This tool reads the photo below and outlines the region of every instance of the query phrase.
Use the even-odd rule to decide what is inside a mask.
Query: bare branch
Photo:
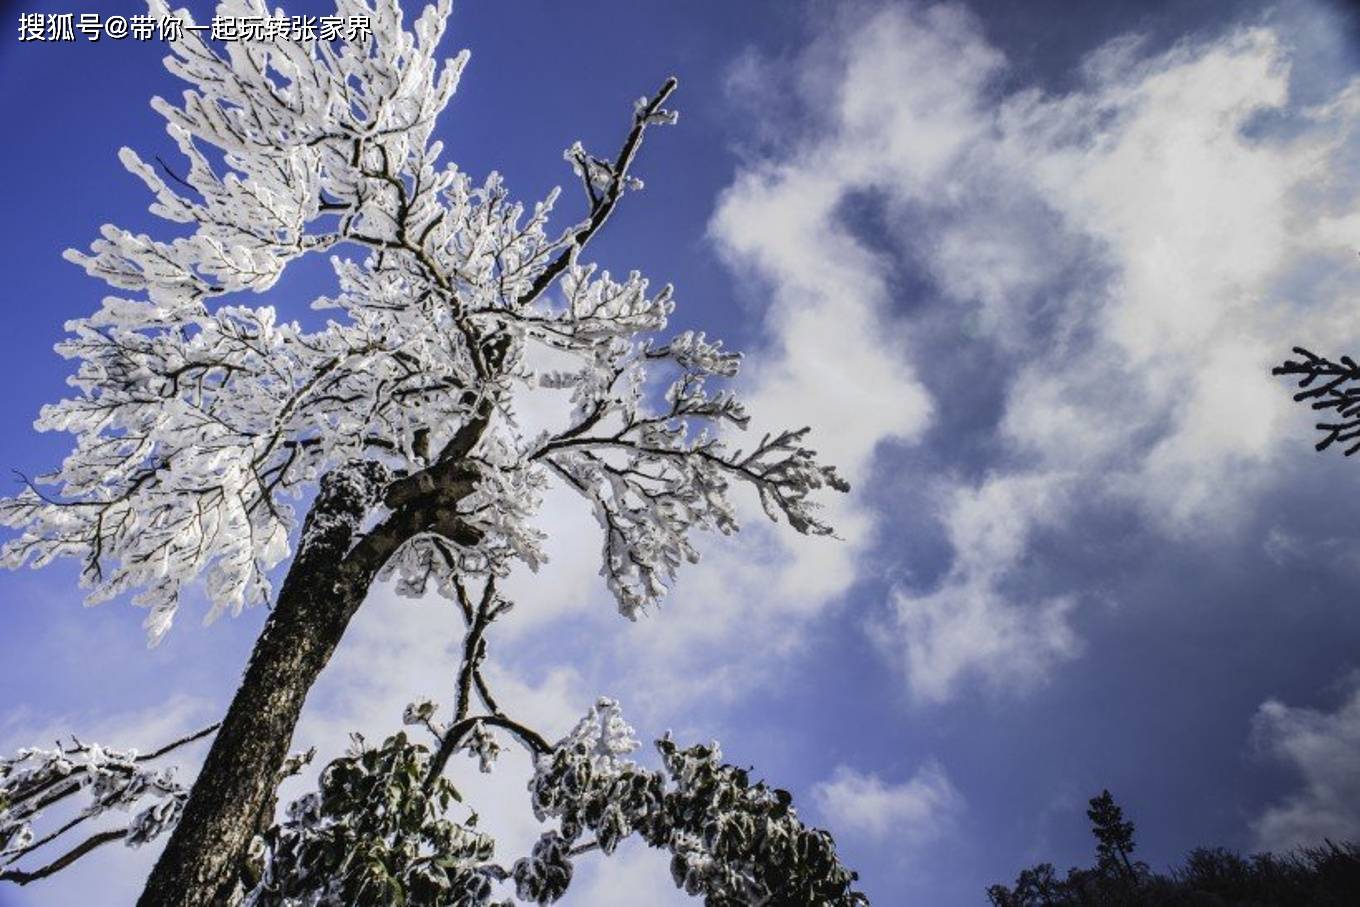
[[[216,732],[222,726],[220,721],[163,746],[146,754],[139,754],[136,758],[137,762],[151,761],[165,755],[174,750],[204,738]]]
[[[1300,360],[1288,360],[1272,369],[1272,374],[1298,378],[1298,385],[1302,390],[1294,394],[1294,401],[1310,401],[1313,410],[1334,410],[1341,421],[1317,423],[1316,428],[1325,434],[1315,445],[1318,451],[1323,451],[1336,442],[1346,446],[1343,453],[1349,457],[1360,451],[1360,367],[1351,357],[1343,355],[1338,363],[1317,355],[1302,347],[1295,347],[1294,352],[1304,358]]]
[[[59,858],[44,866],[32,871],[10,870],[0,871],[0,881],[10,881],[22,886],[47,877],[69,866],[85,855],[102,845],[120,840],[128,835],[128,828],[103,832],[92,836]]]

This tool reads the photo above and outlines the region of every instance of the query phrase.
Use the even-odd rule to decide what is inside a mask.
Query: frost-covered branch
[[[97,847],[122,839],[128,846],[138,846],[153,840],[177,822],[189,790],[175,778],[175,767],[149,768],[144,765],[215,732],[220,725],[216,723],[149,752],[119,751],[77,741],[52,749],[24,748],[11,758],[0,758],[0,880],[24,885],[56,873]],[[64,837],[88,821],[116,812],[128,812],[145,803],[126,826],[93,834],[43,866],[28,871],[17,868],[15,863]],[[39,837],[33,826],[53,807],[83,792],[89,801],[69,819]]]
[[[829,535],[833,529],[817,518],[811,494],[825,487],[847,492],[848,486],[833,468],[816,463],[815,452],[800,445],[808,429],[765,436],[749,453],[730,450],[706,432],[690,440],[683,417],[699,408],[733,420],[734,402],[689,401],[675,394],[670,412],[663,417],[633,420],[609,436],[583,432],[550,440],[534,454],[593,504],[604,533],[604,576],[625,615],[633,618],[640,609],[662,597],[680,562],[699,558],[689,540],[692,529],[715,529],[727,535],[739,527],[727,494],[732,481],[754,487],[769,518],[783,518],[802,534]]]
[[[72,361],[71,396],[43,408],[36,426],[72,436],[62,464],[0,501],[0,523],[15,531],[0,550],[0,564],[41,566],[63,556],[78,559],[90,603],[133,594],[153,645],[169,631],[187,589],[199,586],[210,604],[208,618],[271,601],[272,609],[192,796],[142,898],[143,907],[188,907],[222,897],[269,802],[304,700],[375,581],[391,579],[402,594],[440,593],[457,603],[470,623],[452,721],[428,761],[469,746],[488,765],[501,732],[538,754],[550,748],[541,736],[500,712],[481,672],[480,636],[495,614],[467,598],[462,583],[485,583],[544,560],[540,507],[550,483],[564,481],[592,506],[602,527],[602,574],[622,613],[630,617],[663,598],[680,563],[696,559],[695,531],[737,529],[730,488],[749,485],[768,513],[803,533],[830,535],[815,498],[849,486],[806,444],[806,430],[776,430],[750,448],[731,442],[752,418],[731,388],[741,357],[700,332],[669,333],[675,293],[634,271],[618,278],[582,258],[624,196],[643,187],[633,167],[648,130],[673,123],[674,77],[635,104],[617,154],[595,155],[576,142],[564,156],[585,190],[585,211],[562,228],[551,225],[559,192],[527,204],[514,199],[498,173],[475,179],[444,158],[436,127],[469,57],[440,58],[450,0],[439,0],[408,22],[398,0],[336,0],[336,16],[369,20],[369,36],[353,42],[319,40],[217,43],[193,27],[170,44],[165,66],[186,85],[175,100],[152,100],[183,160],[178,170],[123,148],[118,158],[149,190],[151,213],[173,225],[158,237],[108,224],[88,248],[66,257],[115,289],[91,315],[71,321],[57,351]],[[329,256],[336,287],[310,304],[330,316],[323,326],[303,327],[273,297],[285,267],[314,253]],[[220,0],[218,17],[274,17],[264,0]],[[558,420],[525,419],[546,395],[561,406]],[[190,19],[152,0],[152,16]]]
[[[272,597],[269,572],[290,555],[299,518],[289,503],[340,464],[366,458],[380,460],[393,477],[381,500],[392,512],[405,510],[390,571],[413,591],[431,581],[446,592],[457,573],[501,574],[513,559],[536,565],[542,558],[535,518],[547,470],[585,493],[605,527],[604,573],[625,615],[661,598],[678,562],[692,558],[691,529],[735,529],[724,491],[732,479],[754,486],[764,506],[802,532],[827,533],[808,496],[821,487],[846,487],[791,431],[768,437],[748,455],[727,451],[712,432],[745,427],[750,417],[734,395],[708,386],[736,375],[740,357],[696,332],[659,340],[674,304],[669,286],[655,293],[637,272],[620,281],[578,259],[627,191],[642,187],[632,168],[648,128],[677,120],[666,106],[677,80],[637,102],[627,134],[613,159],[594,157],[577,142],[565,155],[588,189],[584,219],[554,235],[547,230],[557,192],[525,211],[494,174],[478,184],[442,157],[433,124],[454,92],[467,55],[436,64],[448,3],[431,7],[405,32],[395,3],[340,0],[336,13],[371,18],[372,39],[353,45],[278,43],[214,46],[194,31],[173,45],[167,67],[190,85],[181,102],[154,101],[188,164],[183,174],[150,165],[128,148],[120,159],[153,193],[152,213],[191,228],[190,236],[166,243],[108,226],[89,252],[67,256],[124,293],[87,318],[75,320],[59,351],[76,362],[76,396],[44,408],[38,426],[73,433],[76,447],[60,468],[0,503],[0,520],[21,531],[3,550],[9,566],[77,556],[93,602],[137,590],[153,643],[169,629],[186,583],[202,577],[215,615]],[[339,316],[315,332],[280,318],[272,305],[208,304],[242,292],[267,293],[290,261],[322,250],[331,254],[340,291],[312,303]],[[520,436],[513,416],[521,395],[540,387],[571,389],[576,418],[568,430],[544,440]],[[662,409],[648,410],[643,390],[650,369],[677,371]],[[261,0],[224,0],[218,15],[267,15]],[[542,370],[538,363],[554,357],[574,367]],[[625,452],[625,463],[612,463],[605,447]]]
[[[643,184],[629,173],[648,126],[657,124],[674,125],[678,120],[678,115],[662,106],[678,86],[678,79],[669,76],[652,98],[642,97],[636,103],[632,128],[612,164],[589,155],[578,141],[563,156],[575,169],[585,185],[590,203],[589,215],[583,223],[570,233],[570,244],[536,277],[526,293],[518,299],[519,308],[535,301],[571,263],[612,213],[626,189],[641,189]]]
[[[672,875],[676,886],[710,904],[774,905],[779,904],[866,905],[869,900],[852,888],[857,876],[840,863],[830,834],[801,824],[787,792],[751,782],[747,771],[722,763],[717,744],[679,749],[668,736],[657,742],[665,772],[648,771],[625,757],[640,746],[614,701],[602,698],[574,730],[538,761],[531,789],[535,814],[540,820],[557,819],[559,827],[542,835],[531,856],[516,863],[512,871],[520,898],[542,904],[561,899],[573,875],[572,857],[596,849],[611,855],[624,838],[636,833],[650,846],[670,851]],[[592,840],[578,843],[587,832],[594,834]]]
[[[323,770],[318,790],[290,804],[287,818],[260,836],[263,869],[244,903],[258,907],[386,905],[491,905],[496,883],[512,880],[519,901],[546,905],[560,899],[572,883],[575,859],[593,852],[611,856],[625,837],[636,834],[651,846],[670,851],[673,880],[679,888],[712,904],[779,905],[785,904],[866,905],[868,899],[852,888],[857,876],[840,863],[830,834],[801,824],[787,792],[751,782],[747,771],[722,763],[717,744],[680,749],[667,737],[657,742],[664,771],[647,770],[626,757],[640,746],[614,701],[602,698],[565,739],[536,750],[536,770],[529,786],[537,819],[557,823],[509,870],[494,860],[495,841],[476,830],[476,811],[444,775],[445,765],[428,747],[399,733],[373,748],[356,734],[351,751]],[[425,727],[435,739],[449,739],[432,720],[438,707],[424,700],[407,706],[405,724]],[[448,817],[455,802],[471,811],[460,823]],[[483,753],[482,770],[491,768]]]
[[[427,771],[426,786],[432,785],[441,776],[452,755],[464,749],[478,755],[482,772],[489,772],[501,748],[490,729],[499,728],[511,733],[534,757],[550,750],[548,742],[535,731],[505,715],[498,706],[481,672],[487,653],[486,631],[495,620],[512,609],[513,603],[496,594],[496,579],[487,579],[477,601],[460,579],[453,580],[457,597],[467,625],[455,687],[455,703],[452,721],[445,727],[436,726],[429,720],[438,706],[427,700],[409,705],[403,720],[408,724],[424,725],[438,741]],[[471,715],[474,689],[486,711],[478,715]]]
[[[0,881],[7,881],[22,885],[41,880],[66,868],[90,852],[104,844],[119,840],[127,840],[130,829],[115,829],[92,835],[55,860],[32,871],[9,869],[0,870]]]

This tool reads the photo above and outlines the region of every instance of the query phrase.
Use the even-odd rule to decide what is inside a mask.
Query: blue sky
[[[728,757],[793,790],[805,819],[832,829],[875,903],[965,905],[1038,858],[1066,866],[1089,860],[1084,801],[1108,786],[1139,826],[1139,855],[1160,867],[1202,843],[1250,850],[1360,835],[1359,541],[1354,510],[1360,465],[1311,452],[1310,419],[1267,372],[1297,342],[1334,354],[1359,349],[1360,21],[1331,3],[856,3],[462,2],[454,10],[446,51],[469,47],[473,58],[440,129],[448,157],[473,174],[500,169],[513,193],[530,200],[571,179],[559,152],[574,140],[612,149],[635,99],[676,73],[681,124],[649,138],[637,168],[648,188],[628,198],[591,253],[605,266],[677,285],[676,328],[702,328],[749,352],[743,387],[767,424],[812,424],[814,445],[844,468],[856,490],[832,509],[840,541],[794,539],[752,516],[738,541],[708,544],[665,608],[634,625],[619,619],[598,580],[593,521],[567,497],[547,499],[552,562],[538,577],[516,577],[518,609],[493,642],[495,672],[507,698],[558,735],[602,692],[617,697],[644,739],[672,727],[682,739],[720,738]],[[30,430],[39,406],[64,392],[65,364],[51,351],[66,319],[89,312],[104,290],[59,258],[107,222],[155,232],[143,186],[116,164],[118,146],[170,156],[150,95],[178,91],[154,44],[19,45],[16,5],[5,3],[0,88],[7,212],[0,410],[4,465],[33,475],[56,464],[66,440]],[[138,612],[122,601],[83,610],[69,563],[0,577],[0,743],[10,749],[67,733],[143,748],[221,714],[265,615],[259,608],[204,628],[187,612],[161,646],[147,651]],[[377,589],[311,698],[297,740],[334,754],[352,728],[377,736],[395,728],[403,702],[449,689],[457,616],[445,602],[409,602]],[[45,887],[0,892],[0,905],[131,902],[153,853],[106,849]],[[680,902],[657,855],[629,850],[590,867],[568,903]],[[522,776],[511,762],[480,789],[510,843],[532,835]],[[265,301],[298,318],[330,282],[324,263],[287,273]],[[85,11],[35,2],[22,11]]]

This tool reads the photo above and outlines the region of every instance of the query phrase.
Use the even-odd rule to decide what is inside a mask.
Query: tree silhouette
[[[1093,824],[1092,832],[1097,840],[1097,863],[1102,870],[1113,875],[1123,873],[1129,881],[1136,881],[1137,874],[1128,857],[1134,849],[1134,824],[1123,819],[1123,812],[1108,790],[1103,790],[1101,794],[1090,800],[1087,815]]]
[[[1297,378],[1301,390],[1293,395],[1296,402],[1309,402],[1313,410],[1320,411],[1334,410],[1335,421],[1319,422],[1315,428],[1324,433],[1322,439],[1316,443],[1316,449],[1321,452],[1336,443],[1342,444],[1345,456],[1351,456],[1360,450],[1360,366],[1349,356],[1341,356],[1337,363],[1301,347],[1295,347],[1293,351],[1300,359],[1286,361],[1272,370],[1272,374]]]
[[[1013,886],[994,884],[985,891],[993,907],[1249,907],[1340,907],[1360,903],[1360,846],[1327,842],[1323,847],[1303,848],[1289,855],[1258,854],[1246,858],[1222,848],[1196,848],[1181,864],[1164,873],[1152,872],[1145,864],[1128,859],[1134,848],[1134,826],[1107,790],[1089,801],[1088,815],[1097,844],[1095,866],[1088,869],[1074,867],[1060,878],[1051,863],[1041,863],[1020,872]]]

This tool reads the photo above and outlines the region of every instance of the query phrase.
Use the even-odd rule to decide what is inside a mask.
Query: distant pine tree
[[[1087,815],[1093,824],[1092,831],[1098,842],[1097,851],[1098,868],[1112,876],[1122,873],[1132,882],[1137,876],[1128,856],[1135,848],[1133,823],[1124,820],[1122,811],[1107,788],[1098,796],[1090,800]]]
[[[1153,873],[1146,864],[1129,859],[1135,847],[1133,826],[1108,790],[1089,800],[1088,814],[1097,843],[1095,867],[1086,869],[1074,867],[1061,879],[1052,863],[1041,863],[1021,871],[1012,887],[997,883],[986,890],[993,907],[1264,907],[1352,907],[1360,903],[1360,844],[1326,842],[1325,846],[1299,849],[1289,854],[1258,854],[1246,857],[1223,848],[1196,848],[1180,864],[1163,873]]]

